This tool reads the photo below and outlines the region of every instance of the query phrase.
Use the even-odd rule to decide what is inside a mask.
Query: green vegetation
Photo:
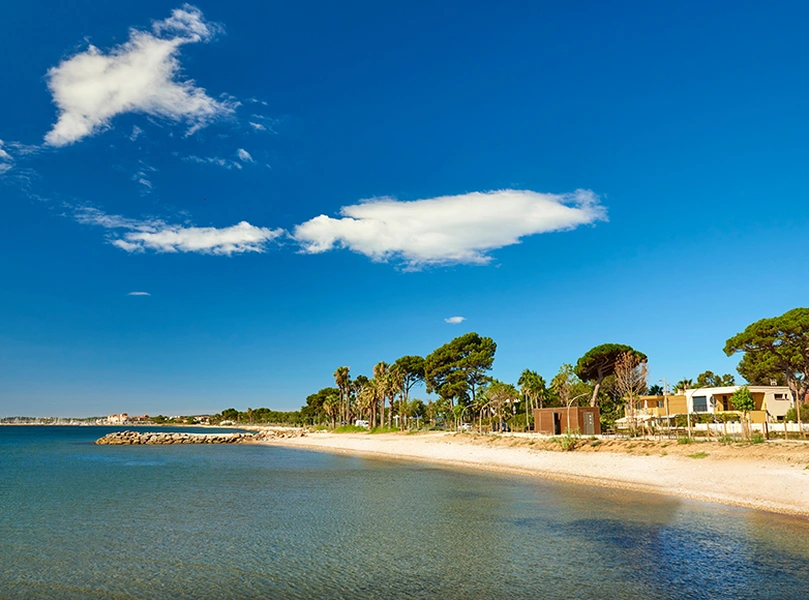
[[[578,359],[574,372],[583,381],[593,383],[593,389],[590,401],[590,406],[596,406],[600,389],[605,378],[615,374],[617,364],[621,356],[628,353],[634,356],[639,363],[647,361],[647,356],[627,345],[609,343],[597,346],[591,349]]]
[[[708,455],[706,452],[702,451],[687,455],[690,458],[697,459],[701,459],[707,457]]]
[[[743,415],[742,422],[742,426],[743,432],[746,438],[750,438],[749,412],[755,409],[755,402],[751,392],[747,386],[743,386],[733,393],[730,399],[731,404],[735,410],[741,411]]]
[[[750,325],[742,332],[728,339],[724,349],[728,356],[740,352],[745,354],[739,366],[740,373],[753,379],[764,379],[777,380],[780,376],[792,392],[794,407],[803,402],[809,392],[809,308],[795,308],[777,317],[762,319]],[[800,411],[796,411],[798,423],[802,422]]]
[[[334,429],[334,433],[367,433],[369,430],[363,427],[352,425],[342,425]]]
[[[654,429],[637,424],[636,411],[657,408],[641,396],[668,394],[659,384],[648,386],[647,356],[628,345],[611,343],[594,346],[573,364],[563,363],[549,384],[536,370],[523,369],[516,385],[490,377],[497,347],[493,339],[470,332],[450,340],[425,356],[405,355],[390,363],[381,360],[373,366],[372,378],[361,374],[354,377],[346,365],[334,370],[334,387],[325,387],[308,396],[300,410],[284,412],[263,408],[238,411],[232,407],[210,418],[211,423],[302,425],[351,431],[358,420],[370,426],[358,429],[375,432],[425,430],[468,429],[470,425],[481,431],[499,432],[532,430],[534,409],[550,407],[599,406],[602,432],[614,431],[617,420],[627,415],[631,437],[649,435]],[[743,353],[738,370],[752,384],[784,383],[790,387],[795,405],[787,414],[786,421],[809,422],[809,405],[799,401],[809,394],[809,309],[796,308],[778,317],[759,320],[728,340],[723,350],[728,354]],[[725,423],[742,420],[746,438],[750,439],[749,414],[756,407],[748,387],[743,387],[730,397],[733,408],[742,413],[678,414],[673,423],[680,431],[688,426],[688,437],[679,437],[678,444],[690,443],[696,425]],[[695,378],[678,381],[675,390],[736,385],[732,374],[717,375],[706,369]],[[437,397],[427,402],[411,398],[412,389],[420,382]],[[169,418],[157,416],[153,422],[196,422],[191,418]],[[719,441],[729,443],[727,425]]]

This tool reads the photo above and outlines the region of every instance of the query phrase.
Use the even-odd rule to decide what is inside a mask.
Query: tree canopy
[[[486,372],[492,367],[497,344],[490,337],[482,337],[476,333],[471,332],[458,337],[436,349],[425,358],[425,373],[428,392],[435,392],[443,398],[463,402],[474,399],[476,388],[487,380]]]
[[[698,375],[696,385],[697,388],[705,388],[716,387],[735,386],[735,377],[731,374],[715,375],[712,371],[708,370]]]
[[[795,308],[777,317],[765,318],[751,324],[742,332],[728,339],[724,349],[728,357],[740,351],[745,354],[746,363],[743,368],[758,375],[768,372],[781,372],[793,395],[793,402],[796,407],[801,403],[809,391],[809,308]]]
[[[590,406],[595,406],[600,388],[604,378],[615,373],[616,364],[620,356],[626,353],[632,354],[641,362],[647,362],[647,356],[628,345],[608,343],[594,347],[579,358],[574,369],[575,374],[583,381],[593,382],[594,386],[590,402]]]

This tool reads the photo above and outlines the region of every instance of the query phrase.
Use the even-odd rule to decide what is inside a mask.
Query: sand
[[[434,462],[442,465],[467,467],[541,477],[590,485],[613,487],[675,496],[787,514],[809,516],[809,444],[797,442],[770,442],[761,444],[705,442],[679,444],[674,440],[655,441],[581,439],[574,451],[562,451],[558,442],[535,435],[488,435],[440,433],[404,434],[333,433],[316,432],[300,437],[275,439],[266,443],[309,449]]]

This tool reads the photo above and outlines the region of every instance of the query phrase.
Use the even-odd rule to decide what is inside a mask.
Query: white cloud
[[[0,140],[0,176],[12,169],[14,161],[12,157],[4,148],[4,144],[3,140]]]
[[[218,118],[232,113],[238,104],[231,100],[216,101],[192,80],[180,80],[179,54],[181,45],[208,41],[219,31],[220,27],[206,21],[198,8],[186,4],[174,10],[169,18],[153,23],[152,32],[133,29],[129,31],[129,40],[105,53],[94,46],[63,61],[47,72],[48,85],[59,112],[58,121],[45,137],[46,144],[53,146],[65,146],[107,128],[114,117],[124,113],[141,113],[174,121],[185,121],[190,127],[189,134]]]
[[[200,157],[192,155],[191,156],[183,157],[182,160],[186,162],[192,162],[200,164],[208,164],[218,166],[229,170],[234,168],[238,169],[242,169],[242,165],[235,161],[217,157]]]
[[[237,155],[240,160],[244,162],[254,162],[252,157],[246,150],[239,148],[237,152]]]
[[[12,161],[12,157],[4,150],[4,143],[1,139],[0,142],[0,161]]]
[[[129,137],[130,141],[134,141],[144,132],[141,128],[136,125],[134,125],[132,131],[132,132]]]
[[[136,220],[114,215],[108,215],[94,208],[83,208],[76,211],[75,218],[81,223],[100,226],[112,231],[109,237],[110,244],[128,252],[141,252],[148,250],[165,253],[186,252],[220,255],[229,255],[250,252],[263,252],[269,242],[283,235],[283,230],[254,226],[245,221],[232,226],[223,228],[186,226],[167,223],[159,219]]]
[[[462,316],[454,316],[446,318],[445,317],[444,321],[449,324],[459,324],[466,320],[466,318]]]
[[[134,291],[127,294],[129,296],[150,296],[151,294],[147,292],[139,291]]]
[[[132,175],[131,180],[143,186],[142,192],[147,193],[151,191],[153,187],[150,177],[151,173],[157,172],[157,169],[148,164],[143,161],[139,161],[139,169]]]
[[[252,122],[248,122],[252,127],[258,131],[266,131],[267,129],[265,126],[259,123]]]
[[[321,253],[337,247],[349,249],[379,262],[399,257],[410,268],[419,268],[428,265],[467,264],[485,264],[491,261],[488,251],[521,242],[522,237],[546,232],[570,230],[582,225],[606,220],[606,209],[600,204],[598,196],[589,190],[578,190],[570,194],[544,194],[531,191],[507,189],[482,193],[478,192],[405,202],[389,198],[374,199],[340,209],[341,219],[321,215],[295,227],[294,237],[307,253]]]

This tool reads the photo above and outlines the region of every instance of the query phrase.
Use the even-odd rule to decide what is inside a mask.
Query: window
[[[693,412],[707,412],[707,396],[695,396],[692,398],[693,406]]]
[[[778,400],[778,399],[782,400],[785,399],[785,394],[781,393],[775,393],[773,398]]]

